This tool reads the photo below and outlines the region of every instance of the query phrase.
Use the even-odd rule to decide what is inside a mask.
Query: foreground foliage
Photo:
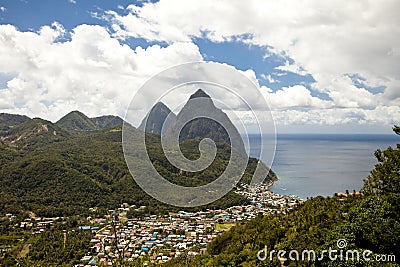
[[[93,235],[90,231],[68,230],[62,230],[58,228],[51,228],[40,234],[25,236],[25,240],[4,255],[4,258],[0,258],[0,266],[71,266],[75,263],[80,263],[80,260],[88,250],[90,246],[90,241]]]

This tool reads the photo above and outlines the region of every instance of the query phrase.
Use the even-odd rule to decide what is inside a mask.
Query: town
[[[89,208],[89,213],[94,215],[82,219],[87,225],[77,225],[75,229],[64,230],[64,245],[70,231],[89,231],[94,235],[90,242],[90,248],[80,260],[76,267],[91,266],[115,266],[117,262],[141,261],[143,265],[151,263],[162,263],[180,256],[187,257],[192,257],[206,252],[208,244],[219,235],[236,225],[252,219],[259,215],[274,214],[284,214],[304,201],[296,196],[286,196],[274,193],[269,190],[273,183],[263,184],[252,187],[246,184],[240,184],[235,189],[235,193],[244,196],[248,201],[246,205],[234,206],[224,209],[208,209],[194,212],[182,211],[151,215],[146,212],[146,206],[139,206],[123,203],[118,207],[101,216],[97,216],[97,208]],[[68,218],[58,217],[49,218],[41,217],[30,214],[30,218],[26,218],[15,226],[20,229],[25,229],[36,235],[41,235],[58,223],[64,221]],[[132,211],[143,216],[133,217],[127,214]],[[6,214],[7,218],[11,221],[15,219],[14,215]],[[7,251],[12,247],[3,247],[3,253]]]
[[[259,214],[278,213],[285,213],[303,201],[295,196],[285,196],[274,193],[268,190],[270,185],[264,184],[253,188],[247,185],[242,185],[235,191],[250,200],[251,204],[242,206],[235,206],[222,210],[207,210],[190,213],[185,211],[163,215],[153,215],[142,218],[127,219],[126,214],[131,209],[141,210],[146,207],[129,206],[126,202],[115,210],[110,210],[110,214],[103,218],[97,218],[90,221],[95,225],[101,225],[101,228],[81,225],[81,229],[94,231],[95,235],[91,242],[91,249],[81,260],[82,264],[75,266],[112,266],[115,261],[129,261],[142,260],[143,264],[150,263],[162,263],[181,255],[191,257],[205,252],[208,243],[220,234],[236,224],[254,218]]]

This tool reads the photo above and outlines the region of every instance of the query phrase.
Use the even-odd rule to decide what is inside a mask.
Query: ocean
[[[389,146],[396,147],[396,143],[400,143],[400,137],[395,135],[361,134],[278,134],[275,157],[272,166],[272,170],[278,175],[279,179],[271,188],[271,191],[285,195],[296,195],[303,199],[320,195],[325,196],[333,195],[335,192],[356,191],[360,190],[363,184],[363,179],[367,178],[377,161],[374,155],[375,150],[380,149],[385,149]],[[255,156],[260,148],[260,139],[255,136],[250,135],[249,138],[251,146],[250,156]]]

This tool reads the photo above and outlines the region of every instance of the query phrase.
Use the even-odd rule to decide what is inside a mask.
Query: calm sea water
[[[389,146],[395,147],[396,143],[400,143],[400,138],[394,134],[392,135],[373,135],[369,134],[361,135],[352,135],[342,134],[338,135],[324,134],[313,135],[297,134],[281,134],[277,136],[277,148],[272,168],[278,176],[280,180],[270,189],[274,192],[287,195],[296,195],[304,199],[308,197],[320,195],[324,196],[332,195],[336,192],[345,192],[347,188],[349,191],[358,190],[362,187],[363,179],[367,177],[377,162],[374,156],[375,149],[385,149]],[[250,156],[255,156],[260,148],[260,140],[254,136],[250,136],[251,147]]]

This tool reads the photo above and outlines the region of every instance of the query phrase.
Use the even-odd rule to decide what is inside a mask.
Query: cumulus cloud
[[[398,115],[400,111],[400,107],[396,106],[387,107],[379,106],[373,109],[367,110],[355,108],[329,109],[294,110],[273,111],[272,113],[275,119],[285,125],[329,125],[352,124],[368,124],[385,125],[392,124],[399,121]]]
[[[16,73],[7,83],[6,88],[0,88],[0,95],[2,112],[16,112],[56,120],[71,110],[79,109],[91,116],[106,114],[116,114],[123,116],[127,105],[134,93],[147,78],[168,67],[185,62],[202,60],[198,47],[190,42],[186,43],[178,42],[163,48],[158,45],[154,45],[144,49],[140,47],[133,49],[114,38],[103,27],[90,25],[78,25],[70,34],[72,38],[68,41],[57,39],[66,32],[60,24],[54,23],[50,26],[44,26],[37,32],[23,32],[10,25],[0,25],[0,73]]]
[[[302,75],[309,74],[316,80],[311,89],[324,93],[330,97],[330,102],[311,96],[309,91],[304,88],[284,88],[268,95],[274,106],[281,107],[308,106],[306,107],[359,108],[362,114],[371,115],[370,109],[388,108],[398,103],[400,74],[400,50],[400,18],[397,13],[400,7],[399,1],[389,0],[383,2],[369,1],[339,1],[323,2],[315,0],[294,1],[253,0],[244,2],[220,1],[186,1],[176,0],[166,1],[162,0],[155,3],[147,3],[142,6],[129,5],[127,9],[130,13],[122,16],[114,11],[107,11],[107,17],[114,25],[114,35],[120,38],[131,36],[144,38],[148,40],[172,43],[180,41],[190,41],[193,37],[210,39],[215,42],[228,41],[233,39],[265,47],[266,56],[273,54],[289,59],[276,70],[287,71]],[[365,77],[364,86],[358,86],[348,77],[355,74]],[[371,93],[367,87],[386,87],[383,93]],[[269,76],[264,76],[272,82]]]
[[[271,74],[266,75],[263,73],[259,75],[261,76],[260,77],[265,80],[266,80],[270,83],[275,83],[279,82],[279,80],[275,80],[271,75]]]
[[[278,123],[304,123],[327,124],[356,123],[393,123],[399,120],[400,90],[400,31],[399,2],[394,0],[376,1],[321,1],[313,0],[295,1],[252,0],[244,2],[231,1],[162,0],[154,3],[148,2],[138,6],[118,7],[117,11],[107,11],[101,17],[110,21],[109,29],[94,25],[79,25],[69,33],[57,22],[44,26],[37,32],[23,32],[10,25],[0,25],[0,73],[13,73],[4,88],[0,88],[0,107],[3,112],[18,112],[33,116],[39,116],[54,120],[73,109],[79,109],[91,116],[102,114],[117,114],[123,116],[126,106],[137,88],[153,75],[168,67],[186,62],[203,60],[194,38],[204,38],[217,42],[233,40],[265,48],[265,56],[275,55],[282,59],[282,64],[274,69],[280,72],[257,74],[271,83],[279,82],[282,71],[312,76],[315,82],[309,86],[299,85],[283,87],[275,91],[259,85],[256,73],[252,70],[240,71],[258,87],[270,104]],[[129,37],[143,38],[149,41],[165,42],[164,47],[156,44],[146,47],[130,48],[123,40]],[[226,100],[230,106],[241,109],[241,103],[226,97],[216,91],[215,96]],[[243,93],[253,103],[257,103],[258,99],[244,89]],[[362,83],[356,83],[354,76],[364,77]],[[384,88],[374,93],[373,87]],[[177,103],[182,100],[178,98],[170,100]],[[213,77],[219,73],[205,73]],[[322,99],[319,95],[327,96]]]
[[[300,65],[294,63],[290,64],[289,61],[286,61],[285,64],[274,68],[277,70],[286,71],[295,73],[301,75],[305,75],[308,73],[302,68],[304,67],[298,66]]]
[[[309,108],[329,108],[333,106],[333,102],[329,101],[322,100],[316,97],[313,97],[308,89],[301,85],[297,85],[292,87],[284,87],[281,89],[274,92],[266,87],[262,87],[261,90],[265,92],[265,96],[269,103],[272,109],[278,109],[298,107]]]

